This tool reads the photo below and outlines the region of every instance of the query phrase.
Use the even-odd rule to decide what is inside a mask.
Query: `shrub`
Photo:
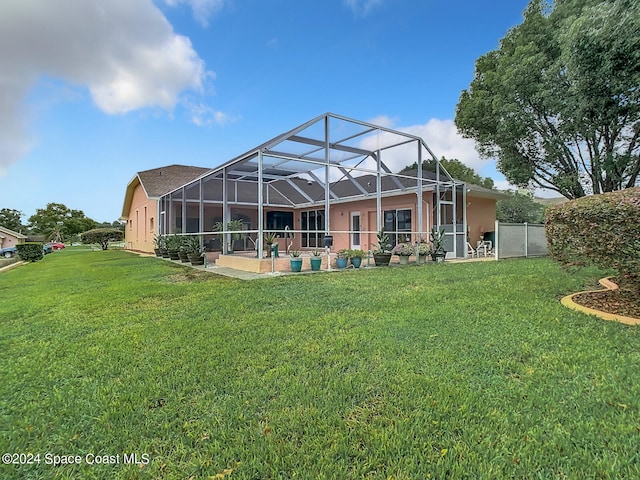
[[[44,257],[43,248],[43,244],[40,242],[25,242],[16,245],[17,250],[19,255],[22,260],[34,262],[40,260]]]
[[[620,191],[585,197],[546,209],[545,228],[549,246],[549,252],[552,257],[565,264],[578,264],[591,263],[603,268],[615,268],[621,275],[621,280],[631,287],[640,291],[640,187]]]
[[[113,242],[123,240],[124,234],[121,230],[112,228],[98,228],[87,231],[81,234],[82,243],[99,243],[102,249],[107,251],[109,242]]]

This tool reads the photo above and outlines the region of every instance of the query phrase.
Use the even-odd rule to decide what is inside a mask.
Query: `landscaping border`
[[[0,273],[7,271],[20,266],[29,263],[21,260],[18,260],[18,261],[10,263],[9,264],[2,267],[0,267]]]
[[[618,285],[609,279],[612,277],[606,277],[599,280],[599,283],[605,288],[602,290],[590,290],[579,292],[565,296],[561,299],[561,303],[568,308],[582,312],[587,314],[594,315],[602,319],[612,321],[617,321],[629,325],[640,325],[640,318],[631,317],[605,312],[580,305],[573,300],[574,297],[581,294],[614,290],[618,290]]]

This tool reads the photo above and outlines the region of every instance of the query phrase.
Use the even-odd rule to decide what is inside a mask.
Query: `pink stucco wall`
[[[141,185],[137,185],[134,190],[128,220],[125,229],[125,238],[126,248],[146,252],[152,253],[154,247],[153,242],[157,229],[157,201],[148,199]]]
[[[16,237],[6,232],[0,231],[0,249],[12,247],[19,243],[21,243],[25,240]]]
[[[330,229],[334,238],[333,251],[352,247],[349,233],[352,213],[359,212],[362,232],[360,242],[360,249],[367,251],[375,248],[377,227],[377,206],[375,198],[350,202],[332,204],[330,211]],[[125,231],[126,248],[153,253],[153,240],[158,228],[157,211],[157,202],[147,198],[142,188],[139,184],[134,190],[129,216]],[[480,198],[469,195],[467,199],[467,221],[470,241],[474,246],[483,232],[495,230],[495,199]],[[409,194],[382,198],[382,210],[411,209],[412,227],[416,231],[418,227],[416,194]],[[428,239],[428,234],[434,222],[432,205],[433,201],[433,194],[429,191],[423,195],[423,238]],[[222,218],[222,208],[218,205],[205,205],[204,226],[206,231],[212,231],[214,220]],[[231,215],[241,214],[250,221],[252,230],[257,229],[257,209],[231,206]],[[322,205],[311,209],[292,209],[294,213],[294,230],[301,230],[301,212],[322,209]],[[187,218],[197,218],[199,206],[187,205]],[[311,247],[303,248],[301,244],[301,236],[298,232],[294,237],[292,249],[311,249]],[[280,238],[278,242],[282,251],[290,241]],[[214,235],[206,235],[205,243],[214,238]],[[275,210],[287,210],[283,208]]]
[[[496,210],[496,200],[492,199],[473,197],[468,196],[467,199],[467,219],[470,243],[475,246],[478,240],[480,240],[483,233],[495,230]]]

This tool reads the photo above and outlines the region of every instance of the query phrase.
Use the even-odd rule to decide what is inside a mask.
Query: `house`
[[[342,248],[369,250],[375,249],[377,231],[384,229],[395,242],[426,240],[433,225],[445,228],[448,257],[463,257],[467,255],[466,242],[474,244],[486,233],[494,230],[496,201],[505,195],[500,192],[457,181],[448,174],[422,138],[369,123],[327,113],[278,136],[213,169],[206,169],[198,176],[179,185],[167,182],[153,193],[154,204],[147,206],[146,220],[138,220],[150,194],[142,188],[144,171],[128,185],[123,214],[128,219],[127,232],[132,232],[127,247],[141,250],[142,243],[132,240],[143,236],[134,226],[144,222],[147,238],[157,234],[186,234],[199,236],[209,251],[221,251],[220,263],[231,252],[247,251],[259,260],[265,255],[263,241],[264,233],[275,233],[281,250],[294,249],[309,250],[322,247],[330,241],[334,252]],[[243,231],[214,233],[214,226],[226,225],[236,218],[243,221]],[[391,161],[407,165],[415,163],[419,168],[410,172],[395,173],[386,165]],[[151,225],[148,216],[154,210],[156,222]],[[234,240],[234,233],[241,233],[241,240]],[[139,201],[133,200],[137,188]]]
[[[138,172],[127,186],[120,220],[126,223],[125,230],[125,243],[127,249],[145,252],[153,252],[153,241],[158,232],[158,219],[161,214],[158,209],[158,201],[161,196],[195,179],[210,170],[206,168],[180,165],[170,165],[164,167]]]
[[[25,242],[27,240],[27,236],[4,227],[0,226],[0,249],[8,248],[16,246],[16,244]]]

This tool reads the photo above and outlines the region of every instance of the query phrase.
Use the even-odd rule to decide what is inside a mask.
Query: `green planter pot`
[[[312,257],[310,258],[311,270],[314,271],[319,271],[321,267],[322,262],[322,258],[320,257]]]
[[[400,255],[399,258],[399,264],[402,265],[407,265],[409,262],[409,256],[404,255]]]
[[[362,258],[360,257],[354,257],[350,259],[351,263],[354,267],[355,268],[360,268],[362,262]]]
[[[294,272],[301,272],[303,259],[301,258],[291,258],[290,261],[291,271]]]
[[[417,258],[416,263],[419,264],[425,264],[427,260],[427,255],[419,255]]]
[[[343,269],[347,267],[348,259],[349,258],[343,257],[338,257],[336,260],[336,265],[338,269]]]

